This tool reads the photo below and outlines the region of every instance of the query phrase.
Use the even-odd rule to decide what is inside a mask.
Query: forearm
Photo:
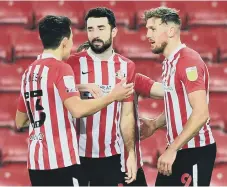
[[[156,130],[165,126],[166,125],[166,121],[165,114],[163,111],[163,113],[159,115],[155,121],[155,126]]]
[[[197,111],[193,111],[185,126],[184,127],[183,131],[181,133],[170,146],[169,148],[176,150],[178,150],[180,149],[187,143],[195,136],[196,136],[204,124],[206,124],[207,120],[209,119],[209,115],[206,113],[201,112]]]
[[[99,111],[103,108],[104,108],[114,101],[113,97],[109,94],[100,98],[95,99],[79,100],[75,103],[73,111],[71,112],[73,116],[73,117],[78,118],[85,117],[93,114]]]
[[[128,115],[122,115],[120,124],[120,128],[121,132],[125,147],[126,147],[128,153],[133,152],[134,152],[135,148],[135,121],[133,113]]]
[[[29,117],[28,119],[27,114],[19,111],[16,112],[15,124],[16,122],[16,127],[19,129],[27,126],[28,121],[29,123]]]

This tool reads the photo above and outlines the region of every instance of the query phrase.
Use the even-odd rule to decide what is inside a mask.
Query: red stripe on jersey
[[[92,153],[93,141],[92,136],[93,138],[93,115],[91,115],[87,117],[86,130],[87,138],[86,142],[85,157],[92,157]],[[88,83],[93,83],[95,82],[95,78],[94,65],[93,61],[90,57],[89,59],[88,57],[87,62],[88,71],[92,73],[89,73],[88,76]]]
[[[113,124],[112,133],[111,135],[112,143],[110,147],[111,149],[111,154],[113,155],[117,154],[117,151],[115,147],[115,143],[117,138],[117,125],[119,125],[115,123],[117,122],[118,124],[118,120],[120,115],[118,111],[117,113],[117,110],[118,102],[115,102],[114,107],[114,113]]]
[[[109,125],[106,123],[107,113],[107,106],[100,111],[100,119],[99,136],[99,156],[101,157],[105,157],[105,143],[106,129],[106,125]],[[102,85],[107,85],[109,84],[108,67],[108,62],[104,61],[103,60],[101,65],[102,79]]]

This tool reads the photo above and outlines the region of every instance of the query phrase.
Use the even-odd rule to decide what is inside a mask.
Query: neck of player
[[[52,50],[54,49],[45,49],[43,52],[43,54],[47,53],[45,54],[50,54],[54,56],[57,60],[62,61],[63,58],[62,57],[60,49]]]
[[[106,61],[110,59],[109,58],[113,55],[113,48],[111,45],[109,48],[102,53],[98,54],[91,50],[90,50],[92,54],[98,58],[102,61]]]
[[[169,58],[177,48],[181,45],[182,45],[182,43],[180,39],[181,38],[177,38],[177,39],[170,41],[168,43],[164,51],[163,55],[167,58]]]

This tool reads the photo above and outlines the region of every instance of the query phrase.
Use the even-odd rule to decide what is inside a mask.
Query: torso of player
[[[80,119],[80,121],[77,120],[76,123],[79,123],[80,128],[79,143],[79,150],[80,156],[87,157],[106,157],[111,156],[116,154],[120,154],[120,149],[119,142],[120,132],[119,128],[121,107],[121,102],[113,102],[105,108],[93,115]],[[124,77],[128,80],[130,70],[129,65],[130,61],[118,54],[114,54],[106,61],[102,61],[94,56],[87,52],[83,52],[75,55],[72,59],[71,65],[73,69],[75,76],[76,80],[76,84],[81,84],[94,83],[99,86],[102,91],[104,95],[109,93],[118,82]],[[93,99],[92,95],[88,92],[83,92],[85,93],[81,93],[81,99]]]
[[[59,69],[63,68],[61,62],[56,60],[50,56],[49,58],[37,60],[28,68],[23,77],[24,82],[21,89],[25,100],[26,106],[31,123],[29,127],[29,139],[28,168],[38,170],[46,170],[66,167],[74,164],[79,163],[79,158],[76,135],[71,114],[67,111],[63,104],[60,96],[60,92],[56,85],[57,82],[56,77],[58,77]],[[70,76],[66,76],[64,80],[66,86],[63,92],[70,92],[73,90],[67,90],[67,83],[71,86],[71,80],[66,80]]]
[[[186,90],[186,86],[181,79],[181,75],[182,71],[187,71],[187,78],[193,82],[196,77],[198,76],[196,66],[194,66],[184,69],[185,65],[183,64],[192,59],[187,60],[189,55],[198,55],[196,52],[189,48],[188,49],[185,45],[181,45],[177,50],[174,55],[173,55],[168,59],[164,59],[163,66],[162,81],[165,93],[164,97],[165,105],[165,112],[167,124],[167,140],[170,145],[174,140],[182,131],[184,127],[192,112],[192,108],[189,102],[188,95]],[[191,139],[182,149],[186,148],[201,147],[210,144],[214,142],[211,130],[209,124],[209,120],[202,128],[197,136]],[[206,67],[202,60],[198,61],[200,67],[200,65],[204,67],[204,83],[207,94],[207,99],[209,96],[209,75]],[[183,58],[185,60],[180,60]],[[210,100],[208,99],[207,102]]]

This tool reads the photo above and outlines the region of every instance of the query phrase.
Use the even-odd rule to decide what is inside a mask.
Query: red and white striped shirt
[[[18,106],[18,110],[28,114],[30,122],[29,129],[28,164],[28,168],[34,170],[46,170],[66,167],[75,164],[80,164],[78,150],[76,130],[73,124],[73,119],[71,115],[63,105],[64,100],[73,96],[79,96],[79,92],[75,89],[74,75],[72,70],[69,65],[55,59],[53,55],[45,53],[40,55],[36,61],[30,65],[23,75],[21,87],[21,94]]]
[[[154,83],[154,81],[148,77],[141,74],[137,73],[135,77],[134,90],[135,88],[134,101],[134,112],[136,128],[135,129],[135,135],[136,139],[135,146],[135,150],[137,161],[137,168],[141,168],[143,165],[141,148],[140,141],[140,123],[138,111],[138,96],[141,95],[145,97],[150,97],[150,91]],[[124,145],[124,140],[123,142],[122,136],[120,136],[121,154],[121,166],[122,164],[121,171],[124,172],[125,172],[127,167],[126,166],[127,159],[128,157],[128,153]]]
[[[90,157],[95,158],[104,157],[108,157],[113,155],[120,154],[119,135],[120,130],[119,128],[121,109],[121,102],[113,102],[105,108],[91,116],[85,117],[75,121],[76,125],[79,126],[79,155],[83,157]],[[135,72],[135,64],[128,59],[120,55],[115,53],[106,61],[102,61],[91,53],[89,49],[87,51],[72,55],[67,62],[72,68],[76,76],[77,84],[83,84],[94,83],[98,85],[101,89],[104,94],[108,94],[112,89],[115,85],[115,84],[119,82],[122,77],[126,77],[128,82],[134,82]],[[81,94],[82,99],[89,99],[93,98],[91,94],[87,92]],[[133,102],[133,95],[124,101],[125,102]]]
[[[165,103],[165,112],[167,123],[167,140],[170,145],[174,140],[182,131],[192,112],[192,108],[189,102],[188,95],[190,93],[199,90],[206,90],[207,96],[207,101],[209,104],[209,75],[208,70],[205,64],[198,53],[182,44],[169,58],[164,60],[163,65],[163,72],[162,76],[165,93],[164,99]],[[209,125],[209,119],[205,125],[200,130],[198,135],[191,139],[187,144],[183,146],[183,149],[188,148],[200,147],[214,143],[214,139],[212,135],[211,129]]]

